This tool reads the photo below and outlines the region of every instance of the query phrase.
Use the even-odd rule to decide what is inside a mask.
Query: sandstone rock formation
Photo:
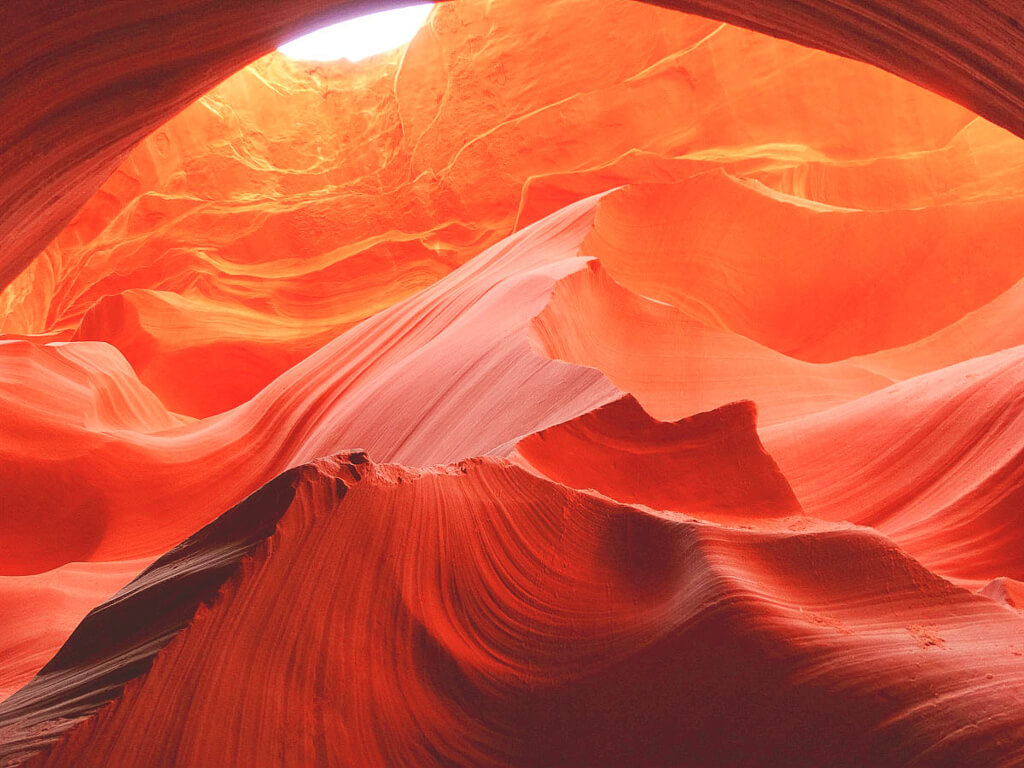
[[[211,3],[7,3],[0,19],[17,44],[0,64],[0,530],[0,766],[40,766],[1015,766],[1024,761],[1024,319],[1024,147],[1015,4],[680,0],[662,8],[629,0],[449,0],[407,46],[357,62],[296,62],[268,49],[297,31],[380,3]]]

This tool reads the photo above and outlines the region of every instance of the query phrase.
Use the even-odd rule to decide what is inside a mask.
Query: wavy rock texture
[[[234,3],[88,4],[6,3],[0,19],[18,44],[0,64],[0,159],[0,436],[0,765],[202,765],[1013,766],[1024,762],[1024,564],[1019,527],[1024,494],[1023,141],[976,112],[1020,132],[1018,70],[1012,64],[1014,8],[928,0],[909,9],[886,3],[681,2],[674,4],[880,64],[941,91],[933,94],[878,68],[715,21],[635,2],[456,0],[440,5],[408,46],[356,63],[301,64],[274,52],[206,90],[281,38],[338,12],[376,5],[290,1],[240,10]]]
[[[1024,578],[1024,560],[1017,540],[1024,478],[1019,420],[1022,416],[1022,347],[1017,347],[924,375],[835,409],[764,430],[765,441],[810,514],[826,519],[839,517],[876,528],[886,533],[930,567],[942,574],[968,580],[987,580],[1002,576]],[[814,452],[839,444],[843,451],[830,451],[826,461]]]
[[[86,621],[49,668],[4,706],[5,721],[28,707],[46,707],[61,687],[108,698],[110,680],[143,666],[111,703],[26,765],[132,765],[142,753],[155,765],[212,765],[235,761],[273,765],[507,764],[670,765],[742,760],[751,765],[839,765],[1013,761],[1022,755],[1020,617],[929,574],[880,535],[865,529],[796,520],[771,533],[725,527],[583,495],[495,460],[476,460],[422,473],[371,464],[361,454],[316,462],[267,489],[169,555]],[[211,606],[199,608],[166,645],[163,615],[152,639],[128,630],[158,595],[202,595],[191,581],[226,580]],[[110,632],[134,639],[107,658],[97,658],[92,643],[108,653]],[[263,537],[252,557],[227,566],[256,535]],[[7,745],[31,750],[35,731],[8,738]],[[916,676],[891,684],[893,669],[915,666]],[[174,702],[190,702],[187,716],[175,714]],[[75,716],[64,704],[49,716]],[[273,533],[258,528],[279,517]],[[858,657],[857,676],[844,657]],[[150,643],[164,645],[154,660]]]
[[[217,82],[294,35],[329,21],[386,6],[379,0],[286,0],[253,8],[250,2],[200,3],[172,0],[157,7],[117,0],[12,0],[0,8],[0,23],[9,42],[0,67],[1,92],[19,109],[10,111],[1,128],[0,242],[3,246],[0,287],[11,281],[59,231],[123,158],[124,152]],[[880,66],[953,99],[1020,135],[1024,134],[1019,38],[1024,12],[1014,0],[924,0],[911,7],[875,0],[869,2],[784,0],[661,0],[661,4],[681,11],[702,14]]]
[[[670,424],[653,420],[630,395],[597,410],[528,437],[516,444],[516,455],[528,467],[566,486],[596,491],[622,502],[645,505],[655,509],[685,511],[705,518],[736,517],[773,518],[801,514],[800,506],[789,484],[760,443],[756,429],[756,408],[751,401],[738,402]]]
[[[110,394],[86,376],[98,356],[112,359],[126,372],[123,399],[131,396],[151,405],[155,401],[112,347],[91,342],[41,348],[79,350],[78,365],[51,366],[27,388],[24,349],[36,350],[24,340],[0,345],[0,370],[19,384],[3,402],[16,427],[4,436],[2,537],[19,545],[4,552],[3,576],[31,576],[71,562],[107,562],[156,556],[286,469],[356,444],[394,461],[425,467],[467,456],[508,452],[521,436],[580,414],[620,395],[598,371],[544,358],[533,352],[527,337],[528,320],[542,309],[556,280],[584,263],[573,255],[592,220],[594,202],[587,199],[513,236],[422,293],[362,323],[286,373],[255,398],[227,414],[169,429],[146,424],[131,430],[101,419]],[[36,388],[54,389],[53,400],[63,404],[69,391],[81,394],[74,421],[61,410],[35,408]],[[34,649],[39,667],[54,651],[51,632]],[[71,593],[68,601],[84,616],[93,594]],[[7,686],[25,681],[5,668]],[[163,410],[158,413],[172,425],[176,417]]]
[[[889,378],[847,361],[818,365],[798,360],[723,327],[705,323],[693,314],[629,291],[610,278],[599,262],[593,262],[588,270],[574,274],[558,284],[551,302],[531,325],[531,333],[539,349],[553,357],[601,369],[619,387],[633,393],[654,416],[669,421],[748,396],[756,401],[763,423],[772,424],[846,402],[893,383]]]
[[[582,0],[552,4],[443,5],[408,48],[355,65],[303,66],[275,54],[228,80],[145,140],[43,254],[0,298],[5,314],[0,327],[9,337],[108,341],[119,348],[148,387],[173,411],[202,418],[241,404],[293,365],[355,323],[426,286],[513,231],[578,199],[625,182],[692,175],[695,168],[739,162],[748,174],[795,174],[803,164],[826,156],[845,163],[940,148],[973,120],[967,111],[876,70],[723,25],[619,0],[598,10]],[[619,46],[621,38],[636,40],[604,68],[577,68],[575,57]],[[568,174],[589,188],[568,192],[551,188]],[[647,165],[609,180],[608,171],[640,159]],[[879,108],[868,113],[856,106],[870,99]],[[671,119],[651,122],[648,115],[659,110]]]

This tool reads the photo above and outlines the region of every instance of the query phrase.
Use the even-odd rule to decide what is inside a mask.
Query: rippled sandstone
[[[1024,759],[1024,569],[1018,532],[1024,491],[1021,213],[1024,155],[1012,58],[1002,58],[1016,10],[976,6],[990,23],[960,24],[972,4],[898,8],[880,3],[679,2],[709,19],[635,2],[444,2],[408,46],[359,62],[301,63],[273,53],[210,85],[332,9],[289,0],[230,24],[233,2],[184,10],[70,5],[59,15],[15,1],[0,12],[21,45],[1,67],[5,124],[0,129],[0,235],[0,607],[0,765],[111,766],[293,765],[1012,766]],[[883,65],[905,76],[720,22],[721,18]],[[29,43],[49,32],[69,46],[32,67]],[[45,122],[39,99],[12,100],[53,81]],[[168,48],[175,28],[194,43]],[[58,77],[75,60],[79,77]]]

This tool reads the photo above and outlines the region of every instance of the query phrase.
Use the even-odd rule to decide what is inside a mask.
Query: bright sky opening
[[[370,56],[397,48],[412,39],[427,19],[433,3],[421,3],[362,16],[324,27],[280,46],[279,51],[291,59],[311,61],[329,61],[344,59],[355,62]]]

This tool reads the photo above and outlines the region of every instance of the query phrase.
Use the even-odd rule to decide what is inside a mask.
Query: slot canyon
[[[0,768],[438,767],[497,768],[1013,768],[1024,761],[1024,10],[1012,0],[447,0],[423,7],[406,37],[372,48],[366,18],[395,33],[399,11],[378,0],[7,0],[0,9],[0,651]],[[331,24],[367,51],[316,58],[300,46]]]

